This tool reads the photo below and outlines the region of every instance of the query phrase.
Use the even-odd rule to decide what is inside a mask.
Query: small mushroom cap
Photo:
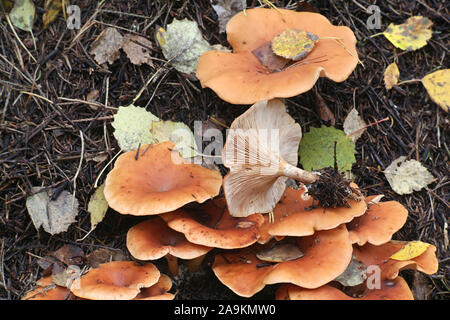
[[[364,199],[369,205],[369,207],[365,214],[353,220],[347,224],[351,241],[361,246],[368,242],[369,243],[377,246],[385,243],[391,240],[393,234],[399,230],[406,222],[409,213],[403,205],[396,201],[379,202],[371,204],[369,204],[374,197],[375,196],[371,196]]]
[[[127,152],[119,156],[112,171],[108,175],[105,182],[104,195],[110,207],[123,214],[140,215],[153,215],[174,210],[192,201],[203,202],[215,196],[219,193],[222,182],[222,178],[219,172],[204,168],[198,165],[185,163],[183,158],[176,151],[172,152],[175,146],[172,142],[163,142],[157,144],[141,146],[139,155],[136,161],[136,151]]]
[[[30,291],[25,294],[20,300],[63,300],[70,299],[71,294],[70,290],[64,287],[56,285],[53,281],[52,276],[47,276],[49,277],[44,277],[40,279],[36,282],[36,286]]]
[[[141,289],[140,293],[132,300],[172,300],[176,297],[174,295],[168,292],[172,286],[171,278],[164,274],[161,274],[160,278],[157,283],[150,287]]]
[[[332,230],[318,231],[315,235],[296,239],[296,243],[305,256],[298,259],[271,264],[259,260],[256,255],[259,251],[267,249],[271,244],[261,245],[257,244],[247,248],[230,252],[226,252],[216,255],[213,267],[213,271],[220,281],[237,294],[244,297],[249,297],[263,289],[266,284],[271,284],[287,282],[296,284],[306,288],[316,288],[330,282],[342,273],[350,262],[352,255],[352,249],[345,226],[344,224]]]
[[[183,234],[168,227],[164,220],[157,216],[136,225],[129,229],[127,236],[127,247],[133,257],[140,260],[155,260],[163,257],[167,254],[184,259],[193,259],[209,252],[212,248],[195,244],[189,242]]]
[[[234,120],[230,127],[222,155],[224,165],[230,168],[230,171],[224,179],[223,183],[224,191],[230,213],[234,216],[246,216],[250,214],[270,212],[281,197],[286,187],[285,182],[288,178],[283,175],[282,167],[284,163],[296,167],[298,159],[297,153],[302,134],[300,125],[287,113],[284,103],[280,100],[275,99],[270,101],[261,101],[255,104],[240,116]]]
[[[395,280],[386,281],[382,281],[380,289],[369,290],[363,297],[357,298],[350,297],[340,290],[332,286],[327,285],[314,289],[306,289],[290,284],[284,284],[276,291],[276,300],[414,300],[413,296],[405,280],[398,276]]]
[[[365,201],[348,200],[350,208],[344,207],[340,207],[334,208],[330,207],[325,209],[320,207],[308,210],[312,206],[313,198],[309,197],[308,201],[304,199],[305,188],[295,189],[288,187],[285,192],[280,201],[275,207],[273,211],[274,215],[274,222],[269,222],[267,217],[260,229],[261,235],[259,242],[264,243],[274,236],[305,236],[314,234],[315,231],[324,230],[329,230],[335,228],[341,224],[349,222],[356,217],[363,215],[366,211],[367,206]]]
[[[255,8],[238,13],[227,23],[227,33],[228,41],[233,48],[233,53],[210,51],[203,54],[199,59],[196,74],[202,86],[211,88],[222,99],[233,104],[251,104],[262,100],[295,96],[311,89],[320,76],[325,76],[336,82],[344,81],[351,74],[358,62],[358,55],[355,47],[356,39],[353,33],[347,26],[334,26],[322,15],[309,12],[296,12],[292,10]],[[305,59],[296,65],[279,72],[269,72],[251,52],[270,41],[276,36],[287,29],[297,29],[307,31],[320,37],[314,48]],[[319,39],[325,37],[335,37],[340,38],[339,42],[332,39]]]
[[[194,209],[181,209],[161,215],[161,218],[165,220],[169,227],[184,234],[189,242],[204,246],[227,249],[247,247],[256,242],[259,236],[259,226],[263,223],[264,219],[261,214],[254,214],[247,217],[241,218],[232,217],[228,212],[225,200],[222,198],[209,201]]]
[[[432,274],[437,272],[438,268],[438,261],[435,254],[436,250],[436,247],[430,244],[426,250],[420,255],[409,260],[400,261],[392,259],[390,257],[404,247],[409,242],[392,240],[384,244],[377,246],[368,243],[361,247],[354,245],[354,251],[353,253],[356,259],[363,262],[366,266],[377,265],[381,267],[381,279],[395,279],[401,270],[408,269],[417,270],[427,274]]]
[[[80,278],[79,285],[73,286],[71,288],[72,293],[79,297],[94,300],[127,300],[132,299],[137,296],[142,288],[149,287],[157,283],[160,277],[160,272],[153,264],[149,263],[140,265],[132,261],[114,261],[107,263],[101,264],[98,268],[92,269]]]

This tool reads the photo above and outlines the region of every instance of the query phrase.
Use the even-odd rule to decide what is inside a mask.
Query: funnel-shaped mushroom
[[[273,211],[274,221],[269,221],[267,216],[264,223],[260,229],[261,236],[258,242],[264,243],[274,236],[303,236],[312,235],[316,231],[333,229],[343,223],[349,222],[356,217],[363,215],[366,211],[367,206],[365,201],[348,200],[350,207],[346,207],[312,208],[313,198],[309,197],[306,201],[304,197],[305,189],[303,188],[297,190],[287,187],[280,201],[275,207]],[[354,183],[352,187],[357,187]]]
[[[199,58],[196,74],[203,87],[210,87],[221,99],[234,104],[252,104],[258,101],[276,98],[291,97],[307,91],[312,88],[319,77],[327,77],[332,80],[338,82],[344,81],[356,67],[358,60],[358,55],[355,47],[356,39],[353,33],[348,27],[332,25],[327,18],[317,13],[305,12],[298,12],[281,9],[274,10],[270,9],[257,8],[247,10],[236,15],[229,21],[226,27],[228,41],[233,48],[233,53],[214,51],[208,51]],[[288,64],[281,58],[275,60],[279,69],[274,71],[264,65],[259,57],[271,54],[271,42],[276,36],[289,29],[306,31],[319,38],[311,52],[302,60],[294,64]]]
[[[127,236],[127,247],[133,257],[140,260],[154,260],[166,257],[171,275],[176,275],[178,272],[178,258],[185,259],[193,259],[204,255],[212,249],[212,248],[190,243],[183,234],[173,230],[158,216],[157,216],[136,225],[129,229]]]
[[[270,247],[271,243],[264,245],[256,244],[250,247],[230,252],[226,252],[216,255],[213,267],[213,271],[221,282],[240,296],[249,297],[262,289],[267,284],[284,283],[282,282],[292,283],[307,288],[316,288],[333,280],[345,270],[352,258],[352,247],[344,224],[332,230],[320,231],[311,236],[299,238],[295,238],[296,245],[304,255],[297,259],[279,262],[275,264],[268,263],[259,259],[256,254]]]
[[[108,175],[105,182],[104,195],[110,207],[123,214],[140,215],[153,215],[174,210],[192,201],[203,202],[215,196],[219,193],[222,180],[221,174],[214,170],[207,169],[195,164],[185,163],[183,158],[176,151],[172,151],[176,146],[171,142],[164,142],[156,144],[141,146],[139,154],[134,151],[127,152],[119,156],[112,171]]]
[[[337,288],[330,285],[326,285],[315,289],[306,289],[290,284],[284,284],[276,291],[276,300],[413,300],[413,296],[405,280],[398,276],[395,280],[382,281],[379,289],[370,290],[361,297],[357,298],[351,297],[346,294]]]
[[[157,283],[160,277],[160,272],[153,264],[149,263],[141,265],[131,261],[115,261],[103,264],[96,268],[91,270],[80,278],[79,284],[70,286],[72,293],[79,297],[94,300],[127,300],[135,298],[140,292],[141,288],[149,287]]]
[[[228,206],[231,215],[241,217],[256,213],[266,213],[271,211],[280,199],[286,187],[285,181],[290,177],[305,183],[311,183],[318,179],[316,175],[296,167],[298,159],[297,153],[302,134],[300,125],[286,112],[285,106],[280,100],[262,101],[255,104],[232,122],[222,154],[224,166],[230,167],[230,171],[224,179],[223,183],[224,191]]]
[[[368,242],[369,243],[378,246],[391,240],[393,234],[399,230],[405,223],[408,216],[408,212],[405,207],[396,201],[392,201],[371,203],[371,200],[375,198],[374,196],[368,196],[365,200],[369,207],[365,214],[351,221],[347,226],[352,243],[356,243],[361,246]]]
[[[261,214],[254,214],[247,217],[240,217],[242,218],[232,217],[228,212],[225,200],[223,198],[209,201],[195,209],[179,209],[175,211],[160,215],[167,223],[169,227],[184,234],[189,242],[210,247],[229,249],[246,247],[256,242],[259,236],[259,228],[262,224],[264,220]]]

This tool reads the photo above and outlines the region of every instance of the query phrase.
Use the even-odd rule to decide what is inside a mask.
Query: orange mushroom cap
[[[150,287],[141,289],[140,293],[132,300],[172,300],[176,297],[174,295],[167,292],[172,288],[172,283],[171,278],[164,274],[161,274],[160,278],[159,278],[158,282]]]
[[[272,236],[305,236],[314,234],[315,231],[332,229],[343,223],[349,222],[356,217],[363,215],[366,211],[367,206],[365,201],[358,201],[349,199],[350,208],[344,207],[340,207],[334,208],[330,207],[325,209],[321,207],[312,209],[307,209],[312,206],[313,198],[311,197],[306,201],[303,196],[305,192],[304,188],[296,190],[292,188],[288,187],[285,192],[280,201],[275,207],[273,211],[274,217],[274,222],[269,222],[267,216],[260,230],[261,236],[258,242],[262,243],[267,242]]]
[[[436,250],[436,247],[430,244],[426,250],[420,255],[411,259],[402,261],[391,259],[390,257],[404,247],[409,242],[392,240],[379,246],[376,246],[368,243],[361,247],[354,245],[354,249],[353,253],[356,259],[362,262],[367,266],[372,265],[376,265],[380,266],[382,279],[395,279],[401,270],[408,269],[417,270],[427,274],[432,274],[437,272],[438,268],[438,262],[435,254]]]
[[[71,294],[70,290],[64,287],[56,285],[53,281],[52,276],[48,276],[40,279],[36,283],[36,287],[31,290],[24,295],[20,300],[64,300],[71,299],[72,294]]]
[[[219,193],[222,182],[222,178],[219,172],[204,168],[198,165],[185,163],[183,158],[176,151],[172,152],[175,147],[173,143],[168,141],[151,145],[145,145],[141,146],[139,155],[134,151],[127,152],[119,156],[112,171],[108,175],[105,182],[104,195],[110,207],[123,214],[140,215],[153,215],[174,210],[192,201],[203,202],[215,196]]]
[[[221,282],[240,296],[249,297],[261,290],[267,284],[288,282],[308,288],[316,288],[333,280],[345,270],[352,258],[352,249],[345,226],[344,224],[332,230],[320,231],[312,236],[296,238],[296,243],[305,256],[294,260],[280,262],[275,264],[269,264],[257,258],[258,251],[268,248],[271,244],[261,245],[257,244],[247,248],[230,252],[226,252],[216,255],[213,267],[213,271]]]
[[[369,290],[363,297],[357,298],[350,297],[340,290],[332,286],[327,285],[314,289],[306,289],[290,284],[284,284],[276,291],[276,300],[414,300],[413,296],[405,280],[398,276],[395,280],[387,281],[382,281],[380,289]]]
[[[212,248],[192,243],[189,242],[183,234],[168,227],[164,220],[159,217],[153,217],[150,219],[140,223],[130,228],[127,234],[127,247],[133,257],[140,260],[156,260],[168,254],[183,259],[192,259],[203,255],[212,250]]]
[[[391,240],[393,234],[399,230],[406,222],[409,213],[403,205],[396,201],[379,202],[370,204],[370,201],[376,197],[374,196],[368,196],[365,200],[369,205],[369,207],[365,214],[356,218],[347,224],[351,241],[361,246],[368,242],[374,245],[381,245]]]
[[[127,300],[132,299],[140,293],[141,288],[149,287],[157,283],[160,277],[160,272],[153,264],[149,263],[140,265],[132,261],[115,261],[107,263],[101,264],[98,268],[92,269],[82,276],[78,284],[71,286],[72,293],[79,297],[94,300]]]
[[[356,39],[353,33],[348,27],[332,25],[327,18],[317,13],[305,12],[298,12],[282,9],[272,9],[256,8],[247,10],[236,15],[229,21],[226,27],[228,41],[233,48],[233,53],[210,51],[203,54],[199,59],[196,74],[203,87],[208,87],[215,91],[219,97],[228,102],[235,104],[252,104],[258,101],[280,97],[291,97],[307,91],[312,88],[319,77],[325,76],[336,82],[344,81],[355,68],[358,62],[358,55],[355,47]],[[318,36],[319,40],[313,49],[304,60],[297,64],[278,72],[271,72],[261,64],[252,51],[270,42],[279,34],[288,29],[294,29],[307,31]],[[319,38],[336,37],[341,40],[325,39]]]
[[[161,218],[165,220],[169,227],[184,234],[189,242],[210,247],[229,249],[246,247],[256,242],[259,236],[259,228],[264,220],[262,214],[255,214],[245,217],[240,218],[232,217],[229,213],[226,204],[225,199],[222,198],[209,201],[195,209],[181,209],[161,215]]]

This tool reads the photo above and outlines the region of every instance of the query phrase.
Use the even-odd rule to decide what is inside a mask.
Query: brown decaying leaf
[[[116,28],[108,27],[102,31],[91,45],[91,49],[90,53],[95,56],[95,60],[99,65],[103,64],[107,62],[111,64],[118,58],[120,54],[119,50],[123,47],[123,36],[118,32]]]
[[[226,25],[229,20],[236,14],[246,8],[246,0],[211,0],[212,6],[218,16],[219,24],[219,32],[223,34],[226,30]]]
[[[57,17],[62,8],[62,0],[46,0],[44,6],[45,12],[42,18],[43,19],[44,29],[46,29],[50,23],[52,23]]]
[[[153,65],[150,54],[152,46],[151,42],[145,38],[137,35],[131,34],[126,34],[123,39],[123,49],[127,56],[133,64],[140,66],[144,63],[152,67]]]
[[[332,125],[330,126],[335,126],[336,121],[333,113],[328,107],[325,101],[321,95],[315,89],[315,95],[316,107],[319,114],[320,119],[326,123]]]

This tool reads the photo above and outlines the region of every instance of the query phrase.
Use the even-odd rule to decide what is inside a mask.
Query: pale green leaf
[[[182,157],[187,158],[195,157],[197,148],[194,136],[192,132],[189,127],[185,124],[181,122],[174,122],[169,120],[167,121],[162,121],[154,122],[151,129],[151,133],[157,142],[172,141],[175,145],[175,149],[178,150]]]
[[[109,207],[107,202],[103,193],[105,185],[103,183],[95,192],[90,199],[88,205],[88,212],[90,213],[91,229],[95,229],[98,224],[102,221]]]
[[[35,18],[35,8],[34,4],[32,0],[16,0],[14,6],[9,14],[12,24],[16,27],[22,30],[30,32],[32,31],[33,26]]]

